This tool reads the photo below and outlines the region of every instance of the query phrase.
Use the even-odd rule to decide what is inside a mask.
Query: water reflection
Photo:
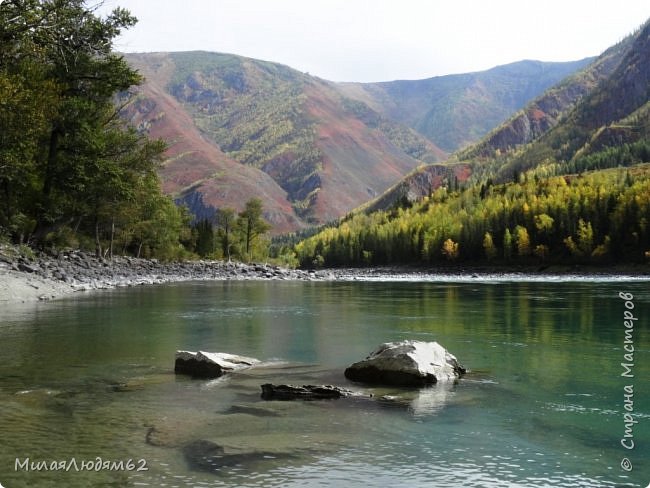
[[[634,293],[639,317],[649,317],[650,292],[640,283],[426,283],[196,283],[109,292],[24,307],[14,314],[3,311],[0,326],[0,479],[5,486],[123,486],[135,483],[152,486],[299,486],[345,482],[347,486],[367,486],[369,477],[380,485],[430,486],[433,478],[443,486],[624,486],[650,479],[649,447],[639,441],[635,470],[628,479],[619,476],[622,399],[620,371],[623,340],[619,287]],[[373,389],[347,383],[342,372],[347,365],[364,357],[380,343],[408,338],[439,341],[474,372],[463,380],[415,390]],[[172,372],[175,349],[226,351],[278,362],[212,382],[176,377]],[[25,473],[12,470],[17,457],[147,458],[150,469],[147,473]],[[329,402],[263,402],[259,385],[265,383],[334,384],[374,394],[373,399]],[[650,418],[650,391],[641,379],[650,376],[650,337],[646,321],[640,321],[635,331],[635,412],[640,420]],[[232,454],[227,467],[217,473],[200,468],[203,458]],[[634,432],[640,440],[650,437],[649,423],[643,421]]]

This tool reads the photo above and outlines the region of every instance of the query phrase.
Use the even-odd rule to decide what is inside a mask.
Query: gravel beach
[[[128,257],[114,257],[112,260],[97,258],[90,254],[79,251],[62,252],[54,256],[41,254],[36,256],[31,256],[21,253],[17,248],[7,246],[0,248],[0,302],[22,302],[53,299],[75,292],[194,280],[293,280],[318,281],[334,279],[332,274],[325,271],[307,271],[282,268],[265,264],[248,264],[218,261],[194,261],[163,263],[153,260]]]

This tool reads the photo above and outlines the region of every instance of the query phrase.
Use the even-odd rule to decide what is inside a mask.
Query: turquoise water
[[[7,488],[34,486],[286,487],[322,486],[505,487],[645,487],[650,483],[650,292],[647,282],[469,282],[205,282],[155,286],[82,295],[47,303],[9,306],[0,311],[0,484]],[[375,389],[348,383],[341,373],[349,363],[364,357],[380,343],[400,339],[437,340],[472,371],[458,383],[416,390]],[[208,382],[173,375],[174,352],[178,349],[224,351],[263,359],[263,366]],[[371,398],[316,402],[266,402],[260,399],[260,385],[267,382],[305,384],[332,383],[375,395]],[[636,320],[632,337],[634,378],[622,377],[625,334],[622,291],[632,293]],[[628,432],[636,446],[630,450],[623,448],[626,385],[634,391],[626,399],[636,422]],[[80,470],[82,463],[99,459],[102,470]],[[71,469],[46,470],[26,464],[34,461]],[[621,469],[623,457],[631,462],[631,472]]]

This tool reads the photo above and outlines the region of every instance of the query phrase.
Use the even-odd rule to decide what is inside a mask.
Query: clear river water
[[[5,305],[0,312],[0,484],[4,487],[504,487],[647,487],[650,480],[650,289],[647,281],[605,280],[508,281],[472,279],[464,281],[234,282],[192,282],[81,294],[47,303]],[[458,382],[419,389],[376,388],[348,382],[342,374],[346,366],[367,356],[379,343],[407,339],[440,342],[472,371]],[[212,380],[195,380],[172,373],[176,349],[231,352],[262,359],[262,366]],[[267,383],[335,384],[374,396],[326,401],[263,401],[260,384]]]

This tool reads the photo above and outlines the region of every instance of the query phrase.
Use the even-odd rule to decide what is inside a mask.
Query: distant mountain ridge
[[[524,103],[524,98],[537,96],[542,86],[560,78],[586,61],[559,63],[520,62],[479,73],[408,82],[391,82],[387,84],[339,84],[313,77],[279,64],[226,54],[201,52],[129,54],[126,59],[145,76],[146,80],[126,110],[126,116],[142,130],[155,137],[163,137],[171,144],[161,174],[165,191],[187,204],[195,215],[207,216],[216,209],[227,206],[240,210],[248,197],[259,196],[264,201],[265,217],[273,224],[276,234],[335,219],[382,193],[420,165],[445,160],[449,153],[415,129],[426,122],[404,117],[414,103],[428,116],[426,124],[439,132],[458,133],[456,142],[442,138],[447,147],[473,140],[505,118],[511,109],[495,106]]]
[[[596,58],[586,58],[578,61],[554,63],[526,60],[495,67],[486,71],[472,73],[442,76],[421,80],[405,80],[377,83],[345,83],[340,86],[350,96],[363,100],[384,115],[411,127],[448,152],[453,152],[477,141],[527,103],[562,79],[590,64]]]
[[[431,181],[437,182],[439,186],[449,186],[452,175],[457,175],[459,182],[476,183],[487,180],[501,182],[514,179],[516,175],[554,161],[551,168],[541,172],[566,174],[589,166],[579,161],[590,155],[610,148],[618,150],[622,145],[645,141],[650,135],[650,20],[634,33],[608,49],[590,64],[566,78],[537,97],[478,142],[453,154],[444,165],[444,172],[438,164],[423,166],[409,174],[379,197],[361,208],[365,212],[389,209],[397,202],[413,203],[431,193]],[[601,168],[615,166],[618,155],[613,155],[598,164]],[[443,173],[448,176],[435,180],[430,176]]]
[[[594,63],[544,94],[477,145],[457,155],[458,160],[470,161],[474,158],[495,157],[495,150],[499,153],[491,164],[497,166],[495,175],[498,180],[506,180],[513,175],[541,165],[551,159],[562,165],[570,165],[580,159],[609,147],[618,147],[645,139],[650,136],[650,21],[647,21],[639,30],[605,52]],[[531,134],[517,129],[521,119],[529,119],[537,112],[546,125]],[[542,109],[556,102],[556,114]]]
[[[513,113],[509,119],[491,131],[487,136],[477,143],[458,153],[458,159],[467,159],[479,157],[493,157],[496,151],[503,153],[517,146],[531,142],[551,129],[574,107],[577,102],[597,87],[600,82],[610,76],[619,64],[630,46],[631,36],[627,39],[608,49],[587,66],[575,72],[556,85],[550,88],[533,100],[520,110]]]
[[[607,51],[590,65],[551,88],[475,145],[453,155],[443,164],[431,164],[416,169],[378,198],[342,218],[336,226],[329,226],[295,245],[294,249],[302,266],[369,266],[411,264],[435,266],[460,262],[493,266],[534,265],[543,270],[555,265],[605,265],[625,263],[647,267],[650,257],[650,46],[650,20],[641,28]]]

